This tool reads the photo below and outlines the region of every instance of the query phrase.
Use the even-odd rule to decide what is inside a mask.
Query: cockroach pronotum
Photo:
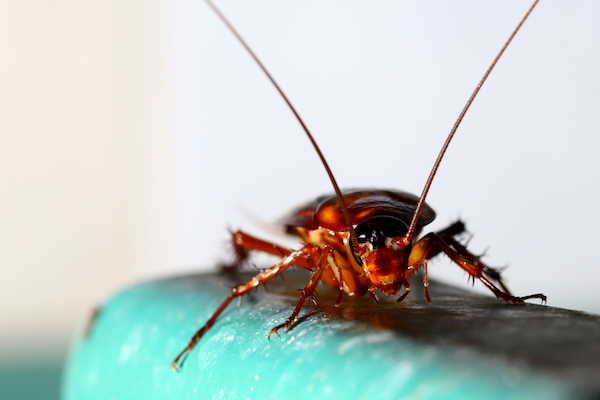
[[[298,120],[321,160],[336,193],[322,196],[295,209],[282,222],[287,232],[307,244],[298,250],[291,250],[237,231],[231,235],[237,257],[231,267],[235,269],[245,262],[250,251],[258,251],[282,257],[278,263],[260,272],[250,280],[232,289],[229,295],[204,325],[196,333],[185,348],[173,361],[172,368],[177,371],[182,356],[191,352],[197,343],[233,299],[244,295],[280,274],[292,265],[297,265],[310,271],[311,275],[293,312],[285,322],[272,328],[269,335],[273,336],[281,329],[288,330],[296,323],[302,306],[306,299],[311,297],[320,281],[339,291],[336,307],[342,303],[344,294],[358,296],[368,293],[377,304],[376,289],[387,295],[395,295],[404,290],[396,302],[403,301],[412,289],[408,281],[418,270],[423,269],[423,283],[426,301],[431,303],[428,287],[427,261],[440,253],[445,254],[474,280],[478,279],[498,298],[510,303],[522,303],[528,299],[539,299],[544,303],[547,297],[540,293],[520,297],[512,295],[502,280],[500,271],[484,264],[477,255],[470,252],[457,238],[466,228],[460,220],[443,229],[418,238],[422,228],[434,220],[436,212],[424,201],[446,150],[466,112],[496,63],[539,1],[535,1],[510,36],[488,69],[470,97],[451,130],[435,162],[420,197],[398,190],[368,189],[341,190],[315,140],[285,94],[255,54],[225,17],[210,0],[205,0],[264,72]]]

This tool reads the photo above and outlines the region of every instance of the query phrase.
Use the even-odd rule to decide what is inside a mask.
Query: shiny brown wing
[[[310,230],[317,229],[319,226],[314,219],[314,215],[317,208],[321,203],[331,198],[336,198],[336,194],[330,194],[328,195],[323,195],[294,209],[278,221],[278,223],[284,226],[288,229],[295,227],[302,227]]]
[[[354,226],[372,217],[379,216],[390,216],[398,218],[409,224],[417,204],[419,197],[409,193],[397,190],[371,189],[350,189],[342,191],[343,196]],[[321,196],[295,209],[280,221],[286,228],[297,227],[303,227],[309,229],[315,229],[319,227],[323,227],[341,232],[348,231],[339,203],[335,194]],[[425,203],[416,227],[423,227],[435,219],[435,211]]]

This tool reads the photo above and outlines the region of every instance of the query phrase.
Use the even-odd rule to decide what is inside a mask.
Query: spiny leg
[[[465,224],[459,220],[437,233],[437,235],[449,245],[454,248],[457,252],[475,266],[481,269],[483,273],[486,277],[495,281],[502,289],[506,294],[511,294],[509,290],[503,281],[499,270],[495,268],[490,267],[481,261],[481,255],[476,255],[467,250],[466,245],[459,242],[455,237],[466,231]]]
[[[473,265],[481,270],[484,275],[488,278],[496,282],[502,289],[506,294],[511,294],[509,290],[503,281],[500,270],[488,266],[481,261],[481,257],[473,254],[467,250],[467,248],[455,239],[453,237],[443,238],[446,243],[456,250],[456,251]]]
[[[441,249],[435,249],[427,246],[427,258],[422,257],[424,251],[418,247],[422,244],[418,241],[412,245],[414,246],[409,259],[409,266],[417,266],[409,269],[404,277],[409,280],[411,276],[418,271],[421,266],[418,261],[426,259],[430,259],[438,255],[441,251]],[[462,221],[458,220],[447,227],[437,232],[438,236],[445,240],[449,238],[454,239],[454,237],[460,235],[466,231],[465,225]]]
[[[453,223],[447,227],[437,232],[438,236],[442,237],[443,238],[450,237],[454,237],[466,232],[466,228],[464,222],[460,221],[462,220],[458,220]]]
[[[221,271],[228,273],[235,273],[237,272],[247,265],[250,255],[250,251],[244,247],[236,245],[235,236],[238,232],[231,232],[232,236],[231,244],[234,257],[233,261],[229,262],[221,262],[218,266]]]
[[[471,264],[481,270],[486,277],[496,282],[502,289],[506,293],[510,295],[511,293],[504,283],[499,270],[488,266],[481,261],[481,257],[473,254],[467,250],[466,246],[459,242],[455,237],[467,231],[462,221],[458,220],[446,228],[437,232],[436,235],[451,247]],[[423,259],[419,254],[423,252],[416,250],[417,257],[411,253],[411,260],[409,260],[410,265],[416,265],[416,267],[408,270],[405,278],[408,279],[422,266],[416,261]],[[426,259],[430,259],[442,252],[441,248],[429,248]],[[476,278],[472,275],[468,275],[471,277]]]
[[[374,291],[375,291],[376,287],[374,284],[370,284],[368,290],[370,296],[373,302],[377,305],[381,304],[380,303],[380,301],[378,297]]]
[[[428,287],[429,287],[427,265],[428,267],[428,260],[423,258],[419,258],[415,263],[410,264],[405,274],[405,278],[404,279],[408,281],[416,272],[422,267],[424,267],[423,284],[425,295],[426,300],[428,304],[431,304],[431,300]],[[439,254],[439,252],[435,254],[434,255]],[[411,255],[413,254],[411,251]]]
[[[292,253],[292,250],[274,244],[254,237],[241,231],[232,232],[231,240],[234,248],[235,258],[231,264],[222,265],[222,269],[226,271],[234,271],[239,269],[247,260],[251,251],[259,251],[276,256],[287,257]],[[304,257],[296,261],[297,264],[309,269],[313,269],[312,264]]]
[[[422,267],[424,267],[423,285],[427,302],[431,305],[431,300],[428,288],[429,284],[427,270],[427,260],[437,256],[441,251],[441,249],[436,249],[419,241],[417,241],[413,246],[409,260],[409,266],[405,274],[405,278],[407,281]],[[465,224],[459,219],[447,227],[437,232],[437,235],[441,237],[445,240],[449,238],[454,239],[454,237],[466,232]]]
[[[196,344],[201,338],[214,324],[218,317],[234,298],[245,295],[255,288],[278,275],[298,260],[321,250],[315,246],[311,245],[306,245],[300,250],[292,252],[284,259],[272,267],[261,272],[245,283],[233,288],[228,296],[205,324],[205,325],[196,332],[189,342],[185,349],[176,357],[172,363],[172,370],[178,370],[179,361],[183,355],[192,351]]]
[[[524,303],[524,300],[535,298],[541,299],[544,303],[546,300],[546,296],[540,293],[521,297],[514,296],[498,288],[485,276],[481,267],[475,265],[445,242],[441,237],[434,233],[430,233],[413,245],[413,250],[411,253],[411,258],[418,258],[418,261],[410,265],[415,268],[425,263],[423,262],[432,256],[443,252],[449,257],[460,267],[471,276],[478,279],[493,292],[496,297],[512,303]]]
[[[402,285],[404,286],[406,290],[401,296],[401,297],[396,300],[396,302],[401,303],[399,302],[403,301],[410,292],[411,288],[410,285],[406,279],[403,279]]]
[[[276,335],[279,329],[283,328],[287,330],[297,321],[299,313],[304,302],[308,298],[312,296],[319,281],[323,270],[328,266],[326,253],[330,253],[332,251],[328,246],[322,250],[321,257],[307,284],[303,290],[299,301],[290,317],[282,324],[278,325],[270,330],[269,337]]]

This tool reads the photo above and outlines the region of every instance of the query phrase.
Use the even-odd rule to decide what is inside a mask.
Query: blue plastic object
[[[63,398],[68,400],[85,399],[371,399],[555,399],[572,398],[573,394],[560,384],[531,373],[527,366],[509,359],[479,353],[476,349],[444,343],[443,325],[436,329],[436,321],[444,321],[440,313],[460,318],[474,311],[455,298],[462,293],[435,283],[430,285],[434,306],[427,306],[419,293],[413,293],[400,305],[391,299],[376,307],[368,298],[346,299],[339,309],[332,307],[338,294],[326,288],[319,289],[319,302],[324,306],[307,306],[300,321],[292,330],[269,339],[268,334],[272,327],[283,322],[290,315],[308,276],[304,271],[289,271],[284,280],[269,284],[269,292],[259,289],[245,298],[238,308],[234,301],[201,340],[177,373],[171,369],[171,363],[197,329],[208,319],[227,295],[231,286],[247,279],[248,275],[232,277],[216,274],[180,277],[141,284],[123,291],[106,302],[91,327],[88,337],[77,336],[64,380]],[[497,300],[466,293],[466,299],[500,310],[507,306]],[[519,311],[534,306],[517,306]]]

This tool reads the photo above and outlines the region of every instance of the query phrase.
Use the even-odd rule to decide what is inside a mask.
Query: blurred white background
[[[52,360],[63,356],[76,321],[88,314],[93,306],[112,291],[148,275],[148,266],[175,264],[172,251],[153,242],[157,232],[167,231],[160,224],[169,208],[159,191],[175,179],[161,166],[173,162],[160,154],[172,136],[172,129],[166,125],[170,102],[165,95],[171,72],[164,66],[169,65],[168,9],[157,1],[69,1],[9,0],[0,3],[0,300],[0,360],[20,362]]]
[[[200,0],[74,2],[70,1],[8,0],[0,4],[0,319],[0,357],[61,357],[73,328],[104,296],[142,279],[214,269],[217,262],[227,258],[227,227],[239,228],[272,239],[255,219],[270,223],[299,203],[331,190],[327,176],[294,117],[258,68],[208,7]],[[469,247],[476,253],[490,247],[486,260],[493,266],[511,265],[505,272],[509,286],[519,295],[544,292],[550,305],[600,313],[596,249],[599,242],[600,120],[600,3],[592,1],[568,2],[543,0],[507,51],[473,105],[448,152],[427,201],[439,214],[431,229],[437,230],[461,216],[474,236]],[[342,187],[391,187],[419,193],[447,133],[479,79],[529,6],[530,1],[300,2],[220,0],[218,4],[279,82],[312,130]],[[467,287],[464,273],[444,259],[429,268],[432,276]]]

